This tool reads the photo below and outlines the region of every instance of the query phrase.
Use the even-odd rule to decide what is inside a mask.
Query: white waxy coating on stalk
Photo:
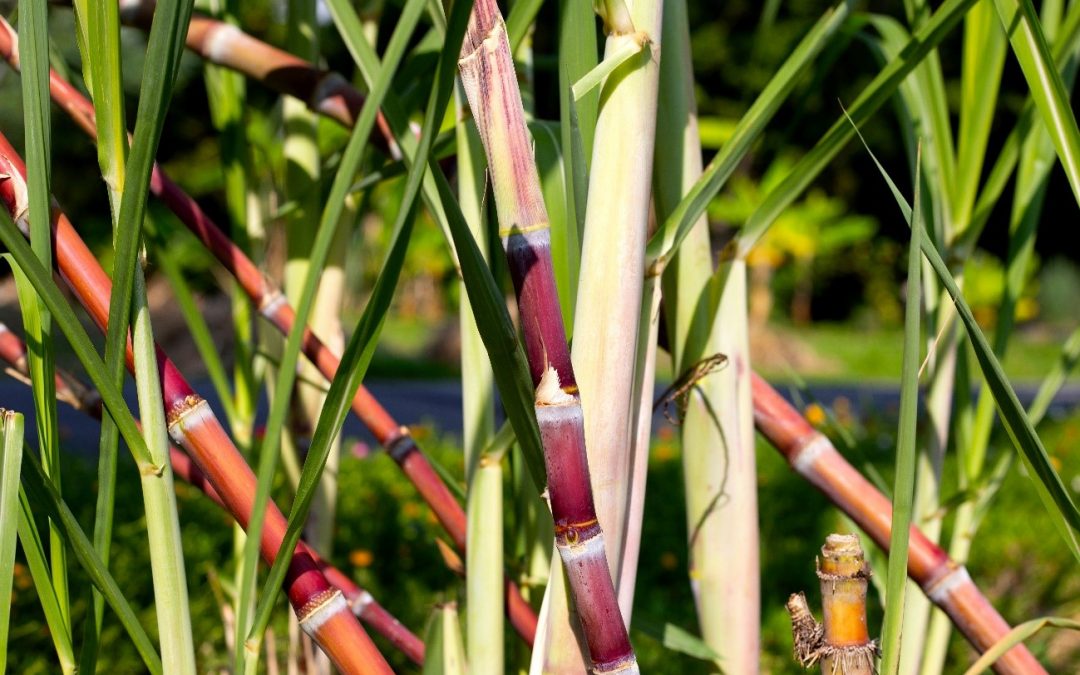
[[[819,433],[815,433],[813,437],[794,452],[791,461],[791,465],[798,474],[805,476],[809,476],[813,475],[813,466],[821,455],[828,451],[833,449],[830,441],[823,435]]]
[[[564,566],[569,574],[573,564],[578,561],[600,559],[606,555],[603,536],[594,535],[578,539],[572,542],[568,540],[564,544],[556,541],[556,545],[564,562]]]
[[[264,299],[259,309],[259,313],[268,319],[272,319],[282,307],[289,303],[284,294],[278,290],[274,290]]]
[[[349,602],[349,606],[351,610],[356,616],[361,617],[363,616],[367,608],[374,602],[374,598],[368,591],[364,590]]]
[[[170,437],[178,444],[183,446],[187,438],[187,431],[213,421],[215,417],[206,400],[200,398],[195,402],[190,404],[169,422],[168,427]]]
[[[224,62],[233,51],[233,46],[237,41],[247,37],[238,27],[227,23],[220,23],[214,25],[207,36],[205,44],[205,50],[206,58],[212,62],[217,63]]]
[[[965,566],[958,566],[950,570],[946,575],[934,582],[932,586],[926,590],[926,595],[936,604],[940,605],[945,602],[955,589],[960,586],[973,583]]]
[[[299,622],[302,629],[314,639],[322,626],[341,611],[349,611],[349,606],[342,593],[336,589],[327,592],[324,597],[318,598],[310,604],[316,604],[309,611],[306,606],[296,614],[305,613]]]

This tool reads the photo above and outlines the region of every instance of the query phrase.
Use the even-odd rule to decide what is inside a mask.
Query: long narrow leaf
[[[796,84],[850,13],[851,3],[846,1],[824,13],[779,69],[739,122],[734,132],[691,189],[649,240],[646,253],[647,264],[662,265],[673,256],[707,206],[749,151],[751,147]]]
[[[1070,98],[1054,61],[1037,15],[1030,0],[995,0],[998,13],[1028,84],[1032,96],[1054,144],[1076,200],[1080,205],[1080,131],[1070,103]]]
[[[910,222],[911,234],[907,277],[904,342],[902,362],[901,394],[896,453],[896,466],[893,494],[893,515],[889,551],[885,617],[882,632],[882,672],[888,675],[897,673],[900,665],[901,629],[903,624],[909,537],[915,486],[917,449],[918,377],[920,353],[921,275],[922,264],[920,251],[923,229],[920,193],[920,174],[921,160],[916,162],[914,206]]]
[[[975,663],[965,671],[963,675],[976,675],[989,669],[998,659],[1015,646],[1032,636],[1047,626],[1080,631],[1080,622],[1073,620],[1054,617],[1043,617],[1025,622],[1015,627],[1000,640],[989,649],[985,651]]]
[[[22,461],[24,426],[23,416],[15,412],[0,409],[0,492],[0,523],[17,523],[19,503],[19,481]],[[6,672],[13,578],[17,535],[17,527],[0,527],[0,673]]]
[[[935,48],[952,30],[976,0],[947,0],[920,28],[902,51],[902,57],[888,63],[862,92],[848,110],[856,125],[863,123],[883,104],[890,98],[899,86],[931,49]],[[743,258],[781,214],[831,161],[844,145],[854,137],[855,131],[842,115],[808,154],[804,156],[783,182],[771,191],[747,221],[738,237],[736,255]]]
[[[923,253],[951,298],[966,329],[984,377],[996,403],[1003,422],[1017,450],[1034,479],[1033,483],[1051,518],[1060,531],[1070,550],[1080,562],[1080,514],[1061,478],[1054,469],[1042,442],[1021,405],[1013,388],[947,266],[932,242],[924,238],[922,242]],[[867,151],[873,158],[905,217],[910,219],[911,207],[867,146]]]
[[[455,3],[448,19],[447,33],[436,76],[436,87],[432,90],[415,161],[410,170],[403,199],[395,226],[394,240],[367,306],[345,352],[337,375],[332,382],[309,449],[288,521],[288,526],[280,552],[271,569],[248,640],[262,634],[269,620],[276,589],[280,587],[304,523],[332,442],[339,432],[352,399],[362,380],[370,361],[404,262],[404,256],[415,220],[418,196],[437,128],[443,117],[452,92],[454,68],[472,2]],[[351,174],[339,183],[342,199],[352,179]],[[297,326],[305,325],[304,318],[297,316]],[[376,110],[370,98],[364,106]],[[385,69],[387,81],[393,69]],[[329,203],[334,204],[335,195],[333,190]]]
[[[162,663],[152,643],[116,582],[97,555],[92,544],[83,531],[76,518],[48,480],[36,458],[31,454],[27,454],[23,466],[23,484],[28,498],[36,510],[44,511],[58,523],[66,541],[91,581],[100,591],[133,641],[148,670],[154,674],[162,673]]]

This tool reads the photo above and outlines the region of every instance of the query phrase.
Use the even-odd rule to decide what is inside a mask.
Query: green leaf
[[[982,654],[980,658],[969,668],[965,671],[964,675],[976,675],[989,669],[1002,656],[1011,649],[1047,626],[1080,631],[1080,622],[1072,620],[1054,617],[1043,617],[1025,622],[1015,627]]]
[[[51,134],[49,83],[49,61],[48,4],[39,0],[20,0],[18,4],[21,39],[18,45],[22,74],[23,110],[31,246],[42,265],[49,267],[52,263],[50,224]],[[28,346],[28,362],[35,402],[39,448],[46,471],[59,490],[61,486],[61,462],[55,391],[55,360],[51,316],[25,283],[21,283],[20,303]],[[66,554],[54,526],[50,524],[50,566],[65,631],[71,633],[71,616]]]
[[[35,512],[39,510],[46,513],[57,523],[67,543],[92,582],[100,591],[133,641],[148,670],[154,674],[162,673],[162,665],[159,657],[138,618],[109,572],[96,553],[93,546],[83,531],[74,515],[49,481],[37,459],[31,454],[27,454],[23,466],[22,478],[26,496],[28,500],[27,506],[33,505]]]
[[[19,503],[19,481],[22,462],[24,423],[23,416],[16,412],[0,409],[0,494],[0,523],[17,523]],[[6,672],[12,591],[17,535],[17,527],[2,527],[0,531],[0,673]]]
[[[670,260],[710,202],[746,155],[800,78],[807,70],[835,32],[844,22],[850,11],[850,2],[844,2],[825,12],[778,70],[739,122],[731,136],[691,189],[651,237],[646,249],[646,266],[663,266]]]
[[[1056,67],[1040,22],[1030,0],[994,0],[998,13],[1028,84],[1032,97],[1052,140],[1076,200],[1080,205],[1080,130],[1071,107],[1069,94]]]
[[[1043,444],[1018,399],[987,339],[980,328],[945,262],[931,242],[925,237],[921,243],[923,253],[953,301],[959,316],[965,327],[984,377],[997,405],[1001,418],[1014,445],[1034,479],[1033,483],[1041,500],[1074,556],[1080,561],[1080,514],[1061,478],[1053,468]],[[911,218],[911,208],[877,159],[867,146],[867,151],[875,162],[905,217]]]
[[[952,30],[976,0],[947,0],[920,28],[901,52],[901,57],[888,62],[849,108],[849,114],[856,124],[862,124],[890,98],[900,85],[930,51],[936,47]],[[737,241],[736,255],[743,258],[765,232],[854,136],[855,131],[842,114],[823,137],[782,182],[768,194],[743,227]]]
[[[529,27],[533,22],[544,0],[517,0],[512,3],[505,23],[509,42],[512,54],[516,53],[527,33]]]
[[[888,561],[888,579],[885,602],[885,616],[882,631],[882,672],[886,675],[897,674],[900,665],[901,633],[903,622],[909,538],[915,487],[917,448],[917,423],[919,388],[918,374],[920,358],[921,274],[922,265],[920,251],[923,229],[920,191],[921,145],[917,153],[914,204],[910,221],[911,239],[909,247],[901,389],[896,458],[896,468],[892,501],[893,509]]]
[[[722,657],[698,636],[672,623],[659,623],[641,618],[635,618],[633,627],[639,631],[661,643],[667,649],[704,661],[712,662],[718,666],[722,665]]]
[[[344,354],[337,375],[332,382],[316,427],[300,478],[283,542],[266,581],[248,641],[256,641],[268,625],[276,594],[282,583],[309,509],[333,440],[338,435],[352,399],[360,385],[371,359],[400,274],[416,214],[418,197],[437,129],[443,119],[452,90],[457,58],[472,2],[456,2],[448,19],[447,34],[436,75],[436,86],[430,95],[416,157],[408,175],[405,192],[394,228],[393,242],[366,308]],[[324,218],[335,208],[339,209],[355,172],[355,167],[347,176],[341,169],[335,179]],[[382,72],[372,94],[386,94],[394,71],[393,59]],[[360,115],[368,115],[372,124],[380,102],[375,96],[369,96]],[[297,326],[306,326],[306,318],[297,313]],[[310,301],[306,285],[301,305]],[[361,145],[366,139],[366,133],[357,143]],[[360,136],[355,133],[349,145]],[[363,130],[358,122],[357,131]]]

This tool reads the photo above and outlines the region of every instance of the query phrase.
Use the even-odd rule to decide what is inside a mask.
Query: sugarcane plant
[[[19,80],[23,136],[0,126],[0,243],[17,288],[22,330],[0,323],[0,363],[33,391],[27,411],[0,410],[0,524],[0,627],[0,671],[22,658],[11,589],[25,563],[62,672],[94,672],[110,667],[115,640],[130,642],[147,672],[338,672],[607,673],[671,667],[671,655],[692,656],[707,672],[759,673],[777,636],[762,635],[761,525],[755,432],[888,557],[880,643],[867,620],[869,568],[857,535],[830,535],[818,566],[825,622],[818,625],[801,593],[789,599],[797,660],[837,673],[918,672],[944,672],[953,627],[999,673],[1046,672],[1023,640],[1043,626],[1078,627],[1057,617],[1012,628],[965,568],[979,524],[1017,455],[1068,550],[1080,561],[1080,512],[1035,428],[1080,355],[1077,332],[1027,411],[1000,367],[1032,254],[1050,168],[1059,164],[1080,204],[1080,132],[1068,101],[1080,48],[1080,2],[1009,0],[906,1],[903,20],[859,11],[850,0],[822,6],[705,164],[698,122],[690,15],[711,9],[683,0],[513,0],[506,15],[496,0],[311,1],[73,0],[70,9],[41,0],[21,0],[0,19],[0,55]],[[910,228],[900,415],[892,489],[875,485],[752,366],[747,261],[767,231],[864,128],[886,124],[886,102],[893,102],[909,155],[914,206],[878,164]],[[460,294],[461,460],[448,467],[363,384],[423,231],[439,232]],[[419,600],[431,617],[423,630],[394,616],[411,609],[404,588],[384,589],[380,602],[343,566],[341,523],[382,518],[382,513],[341,510],[342,427],[351,412],[400,469],[441,532],[430,542],[447,566],[443,592]],[[647,492],[654,411],[673,408],[682,459],[688,585],[697,629],[656,647],[634,609],[651,501]],[[852,43],[869,46],[880,67],[835,121],[736,229],[715,229],[707,209],[733,175],[751,165],[782,110],[798,107],[799,92],[830,75]],[[961,290],[965,265],[1014,172],[1008,276],[993,344],[985,337]],[[171,142],[171,114],[202,115],[172,93],[202,77],[223,208],[210,207],[190,171],[156,159]],[[149,603],[114,574],[120,442],[133,456],[143,500],[153,596]],[[106,213],[66,213],[67,186],[52,179],[61,114],[94,144]],[[66,446],[58,402],[101,421],[91,529],[76,516],[64,472]],[[228,554],[209,562],[185,553],[174,477],[219,506],[235,525]],[[215,395],[200,392],[156,341],[150,289],[161,278],[175,302]],[[1011,47],[1031,96],[985,181],[981,182],[1002,69]],[[174,254],[179,241],[198,246],[231,310],[217,326],[198,307],[197,277]],[[963,33],[957,144],[938,50]],[[949,530],[942,528],[944,459],[955,447],[960,499]],[[224,620],[224,639],[200,634],[194,603],[211,592]],[[146,34],[134,123],[129,123],[132,43]],[[987,466],[995,412],[1015,449]],[[95,255],[90,220],[109,223],[109,255]],[[360,259],[376,262],[362,294],[349,281]],[[55,36],[60,24],[75,29],[71,50]],[[235,343],[230,363],[215,342],[225,334]],[[671,385],[657,395],[655,383],[669,362]],[[82,312],[103,332],[104,342],[89,337]],[[136,401],[124,398],[125,371],[134,379]],[[762,27],[774,20],[778,3],[765,3]],[[340,42],[352,63],[326,56]],[[389,566],[398,551],[374,550]]]

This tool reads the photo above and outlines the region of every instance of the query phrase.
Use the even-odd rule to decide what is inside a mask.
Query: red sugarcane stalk
[[[245,528],[251,515],[257,479],[205,401],[196,394],[159,346],[157,357],[170,434],[198,464],[211,482],[232,516]],[[309,551],[298,545],[283,586],[303,628],[343,672],[363,674],[393,672],[350,610],[343,595],[327,581]],[[100,328],[107,327],[111,281],[63,213],[55,208],[52,225],[56,262],[61,274]],[[0,133],[0,196],[16,224],[27,234],[25,165],[5,137]],[[271,564],[276,557],[286,529],[286,518],[271,502],[260,542],[261,554]],[[134,369],[130,344],[126,357],[129,370]]]
[[[290,333],[295,323],[295,312],[283,294],[203,211],[195,200],[189,196],[155,163],[150,186],[151,193],[163,201],[234,277],[265,318],[286,336]],[[409,434],[408,428],[398,423],[362,385],[352,400],[352,410],[397,463],[430,507],[459,550],[465,551],[466,516],[463,510]],[[50,92],[53,99],[90,138],[97,139],[93,104],[54,71],[50,71]],[[535,635],[537,618],[531,606],[524,600],[518,587],[506,577],[506,609],[512,625],[531,647]],[[333,380],[341,360],[306,326],[302,341],[302,351],[328,380]],[[13,68],[18,69],[17,35],[10,25],[0,17],[0,52]],[[296,59],[291,55],[282,51],[283,58]]]
[[[377,602],[372,595],[339,570],[324,560],[302,541],[305,548],[330,582],[342,592],[354,614],[393,644],[415,663],[422,666],[424,658],[424,646],[420,639]],[[94,391],[71,376],[57,372],[56,397],[99,421],[102,414],[101,400]],[[222,508],[226,508],[210,481],[192,460],[177,447],[169,445],[170,461],[174,475],[198,489]],[[0,322],[0,361],[8,363],[13,375],[19,379],[29,381],[29,374],[27,370],[25,344],[4,324]]]
[[[484,146],[493,183],[500,224],[500,232],[517,297],[528,362],[536,394],[535,409],[545,456],[550,503],[555,525],[555,536],[592,665],[596,672],[624,671],[637,672],[636,659],[621,615],[606,556],[603,534],[595,511],[585,444],[583,417],[556,289],[550,249],[549,225],[502,16],[495,0],[476,0],[458,64],[461,77]]]
[[[186,47],[208,61],[241,72],[262,82],[274,90],[290,95],[302,101],[313,111],[331,118],[348,127],[354,126],[365,98],[341,74],[319,68],[288,52],[272,46],[245,33],[234,25],[195,13],[192,15],[186,40]],[[148,30],[157,4],[152,0],[120,0],[120,16],[124,23]],[[382,149],[396,158],[401,158],[393,134],[381,113],[377,116],[376,125],[380,133],[375,139]]]
[[[814,429],[796,409],[762,378],[754,372],[752,379],[755,423],[758,429],[778,450],[798,473],[820,490],[880,546],[888,551],[892,518],[892,503],[843,458],[826,436]],[[964,567],[951,560],[946,552],[926,538],[916,526],[912,525],[910,531],[908,574],[923,590],[929,599],[945,612],[958,629],[981,654],[1009,632],[1010,627],[975,585]],[[994,664],[995,672],[1016,675],[1046,672],[1025,646],[1019,643]]]

